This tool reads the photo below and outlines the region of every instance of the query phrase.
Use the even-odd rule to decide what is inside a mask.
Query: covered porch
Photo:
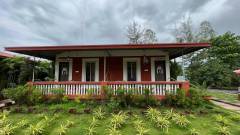
[[[178,88],[185,90],[187,92],[189,88],[189,81],[171,81],[170,74],[170,60],[183,55],[209,46],[209,43],[162,43],[160,44],[142,44],[138,45],[126,44],[104,45],[75,45],[53,46],[23,47],[8,47],[6,50],[51,60],[55,62],[55,81],[37,82],[31,82],[31,84],[42,90],[43,94],[47,95],[52,94],[51,89],[61,88],[65,90],[65,94],[71,97],[80,96],[84,99],[89,93],[90,88],[95,96],[96,97],[103,98],[103,87],[106,86],[112,89],[116,95],[116,89],[122,88],[127,91],[133,90],[135,94],[143,94],[144,89],[149,89],[153,95],[159,98],[164,97],[167,92],[175,93]]]

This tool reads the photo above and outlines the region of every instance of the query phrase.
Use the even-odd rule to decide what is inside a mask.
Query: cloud
[[[171,34],[171,26],[178,23],[184,15],[188,14],[192,17],[194,25],[197,26],[202,20],[209,20],[218,33],[223,33],[229,30],[239,34],[240,32],[238,12],[240,12],[240,1],[234,0],[170,0],[166,1],[162,0],[100,0],[51,0],[39,0],[35,1],[29,0],[2,0],[0,3],[0,47],[16,45],[51,45],[74,44],[93,44],[116,43],[127,43],[126,32],[127,25],[132,21],[135,20],[144,25],[153,29],[157,34],[159,42],[174,42],[174,38]]]

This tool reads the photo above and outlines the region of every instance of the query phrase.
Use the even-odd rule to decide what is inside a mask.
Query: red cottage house
[[[50,89],[62,87],[66,90],[66,94],[70,96],[83,95],[87,95],[87,89],[94,89],[94,93],[97,95],[101,95],[101,86],[106,85],[110,87],[115,91],[117,88],[121,87],[127,89],[136,89],[137,92],[141,94],[143,89],[147,88],[151,89],[154,95],[160,98],[164,96],[166,91],[170,91],[175,92],[177,88],[181,88],[188,90],[189,86],[189,82],[184,82],[170,81],[170,71],[169,64],[170,60],[188,53],[211,46],[207,43],[158,43],[154,44],[119,44],[97,45],[74,45],[52,46],[22,47],[7,47],[6,50],[9,51],[28,55],[48,59],[55,62],[55,81],[49,82],[33,82],[34,85],[43,90],[45,94],[51,94]]]

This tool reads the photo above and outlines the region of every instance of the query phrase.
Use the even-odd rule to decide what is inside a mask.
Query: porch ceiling
[[[108,51],[115,50],[142,50],[149,49],[160,50],[166,52],[170,53],[169,54],[170,59],[172,59],[201,49],[208,47],[210,47],[210,43],[156,43],[154,44],[118,44],[98,45],[71,45],[51,46],[45,46],[23,47],[6,47],[5,50],[17,53],[43,58],[51,60],[55,60],[56,55],[67,51],[89,51],[104,50]]]

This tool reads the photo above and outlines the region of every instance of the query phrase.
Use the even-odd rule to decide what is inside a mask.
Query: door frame
[[[68,75],[69,73],[68,80],[68,81],[72,81],[72,59],[66,60],[68,59],[56,59],[55,68],[55,81],[59,81],[59,63],[62,62],[68,62],[69,64],[69,72]]]
[[[86,62],[95,62],[96,66],[95,64],[95,77],[94,82],[98,82],[99,80],[99,58],[83,58],[82,61],[82,81],[85,82],[86,82]]]
[[[169,58],[167,56],[164,56],[160,57],[151,57],[151,81],[155,81],[155,61],[165,61],[165,72],[166,76],[165,74],[166,78],[166,81],[170,81],[170,73],[169,62]]]

